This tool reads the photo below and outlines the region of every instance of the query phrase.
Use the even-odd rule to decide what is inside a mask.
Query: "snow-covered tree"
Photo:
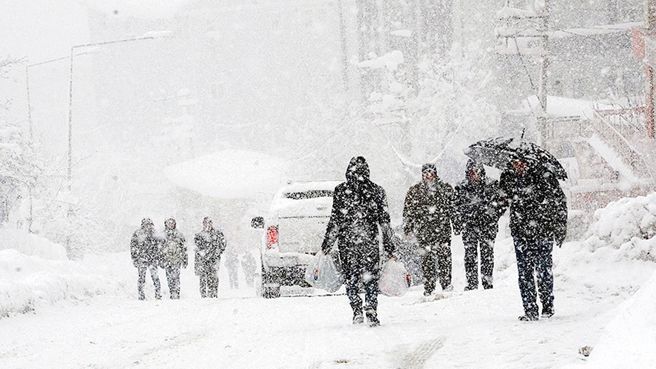
[[[0,224],[5,223],[9,220],[10,212],[15,209],[19,202],[33,186],[38,172],[29,141],[17,123],[9,122],[5,114],[11,102],[8,98],[0,99]],[[5,78],[8,69],[20,61],[7,57],[0,60],[0,78]]]
[[[425,162],[437,162],[443,175],[448,181],[460,178],[466,159],[463,153],[464,148],[477,140],[495,135],[498,130],[500,115],[496,106],[490,101],[490,91],[494,86],[492,69],[488,67],[487,53],[476,45],[472,45],[464,52],[455,48],[445,62],[435,62],[436,58],[425,59],[420,65],[420,83],[417,91],[413,91],[405,79],[402,55],[397,51],[360,64],[361,67],[369,69],[374,68],[382,75],[380,89],[371,95],[369,103],[370,120],[387,135],[396,154],[407,169],[414,173],[419,165]]]

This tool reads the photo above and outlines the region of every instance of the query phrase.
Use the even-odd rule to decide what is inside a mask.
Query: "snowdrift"
[[[607,327],[598,344],[593,350],[586,367],[600,369],[609,368],[648,368],[653,367],[656,360],[656,353],[654,349],[656,345],[656,316],[653,311],[656,298],[656,273],[650,280],[630,299],[621,306],[617,315]]]
[[[13,229],[0,228],[0,250],[13,249],[25,255],[36,256],[46,259],[55,260],[63,260],[67,259],[65,248],[42,237],[19,230]]]
[[[631,198],[624,198],[610,204],[606,207],[595,212],[593,223],[590,227],[584,243],[588,250],[593,252],[608,253],[615,255],[615,260],[638,260],[656,262],[656,192],[650,195]]]
[[[0,318],[9,316],[18,313],[25,313],[34,311],[40,307],[64,300],[76,302],[100,295],[109,294],[118,294],[127,296],[127,282],[124,275],[120,271],[125,269],[117,264],[124,264],[129,267],[129,254],[106,255],[81,261],[72,261],[64,259],[52,260],[37,256],[26,255],[14,249],[0,250]]]

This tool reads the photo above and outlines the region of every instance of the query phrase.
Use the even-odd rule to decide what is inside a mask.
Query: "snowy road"
[[[522,309],[513,267],[501,268],[495,289],[490,291],[456,292],[446,298],[428,302],[422,301],[421,292],[417,287],[401,298],[381,297],[379,312],[383,325],[377,328],[350,325],[351,312],[345,296],[283,298],[272,300],[246,297],[253,293],[248,289],[227,292],[243,297],[224,297],[217,300],[202,300],[194,296],[185,296],[179,301],[162,300],[141,302],[122,297],[100,297],[76,304],[66,303],[47,307],[34,314],[21,315],[0,320],[0,368],[351,368],[551,368],[581,361],[577,351],[583,345],[594,345],[615,309],[635,288],[629,286],[619,287],[628,279],[647,278],[647,269],[603,271],[604,266],[582,262],[561,267],[556,276],[556,297],[557,315],[550,320],[528,323],[516,321]],[[460,290],[464,281],[456,252],[454,271],[456,289]],[[602,272],[611,285],[591,282]]]

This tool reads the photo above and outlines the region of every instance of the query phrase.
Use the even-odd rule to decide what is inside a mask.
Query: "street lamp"
[[[144,37],[139,37],[124,39],[75,45],[70,48],[70,53],[69,95],[69,102],[68,125],[68,154],[67,177],[67,183],[68,191],[71,192],[72,184],[72,116],[73,112],[72,108],[73,102],[73,63],[76,50],[91,47],[102,46],[114,44],[140,41],[147,40],[152,40],[162,37],[150,36],[142,36]]]
[[[69,101],[68,124],[68,147],[67,180],[67,188],[70,196],[72,192],[72,135],[73,129],[72,125],[73,113],[73,78],[74,56],[76,56],[76,50],[94,47],[133,42],[158,39],[163,38],[170,32],[165,31],[163,32],[150,32],[141,37],[114,40],[74,45],[70,50],[69,62],[70,66],[69,77]],[[73,214],[73,205],[71,201],[69,205],[67,216],[69,223],[69,227],[71,226],[70,222]],[[66,247],[68,252],[71,252],[70,247],[72,231],[70,227],[66,242]]]

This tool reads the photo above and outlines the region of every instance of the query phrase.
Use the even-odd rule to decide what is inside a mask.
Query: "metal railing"
[[[637,176],[645,178],[653,179],[654,176],[649,165],[640,153],[631,143],[628,139],[640,134],[647,135],[644,126],[639,125],[641,113],[644,118],[644,108],[623,108],[621,109],[594,109],[594,116],[591,123],[594,130],[602,139],[618,153],[623,161],[630,166],[633,171]]]

